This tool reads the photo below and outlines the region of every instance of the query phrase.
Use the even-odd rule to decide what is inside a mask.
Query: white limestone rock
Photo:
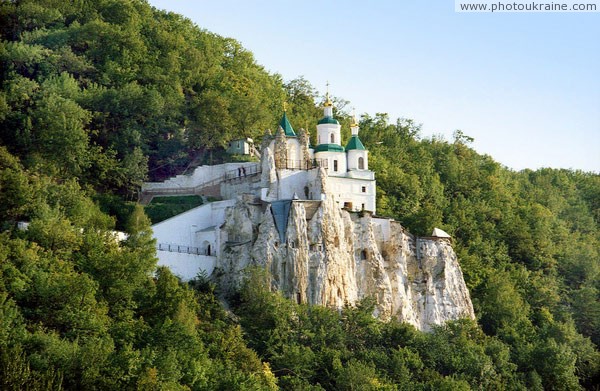
[[[240,202],[228,210],[222,230],[226,236],[218,263],[217,281],[225,289],[232,289],[241,281],[243,269],[249,265],[261,265],[270,272],[272,289],[281,291],[290,298],[300,302],[339,308],[345,304],[353,304],[366,297],[373,297],[376,302],[375,316],[385,319],[395,318],[409,323],[421,330],[428,330],[433,325],[460,318],[474,318],[472,304],[455,254],[448,239],[416,238],[404,231],[398,222],[390,222],[390,238],[384,238],[370,215],[361,216],[341,209],[330,199],[324,199],[312,217],[307,211],[319,201],[295,201],[291,203],[285,241],[281,244],[279,233],[273,219],[270,204],[256,205]]]
[[[268,189],[267,196],[270,199],[277,199],[277,174],[275,168],[275,159],[271,148],[263,148],[261,160],[261,186]]]

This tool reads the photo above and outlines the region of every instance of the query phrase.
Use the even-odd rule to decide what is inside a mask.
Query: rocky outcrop
[[[223,289],[233,289],[242,279],[244,269],[250,265],[262,266],[270,272],[272,289],[279,290],[290,298],[299,302],[335,307],[352,304],[366,297],[373,297],[376,302],[375,316],[385,319],[395,318],[412,324],[420,330],[428,330],[432,325],[459,318],[474,318],[473,309],[457,258],[448,239],[428,238],[417,238],[408,233],[398,222],[373,217],[369,214],[350,213],[341,209],[329,198],[322,201],[309,201],[293,200],[270,203],[239,199],[235,206],[228,208],[222,230],[222,247],[215,277]]]

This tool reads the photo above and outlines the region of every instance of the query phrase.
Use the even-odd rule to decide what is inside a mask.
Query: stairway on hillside
[[[220,177],[193,187],[182,187],[162,188],[142,190],[138,202],[143,205],[148,205],[155,196],[195,195],[202,195],[216,197],[220,197],[220,186],[223,182],[242,178],[238,169],[234,169],[227,172],[222,176]],[[261,174],[261,168],[258,164],[252,167],[248,167],[244,173],[243,178],[252,177]]]

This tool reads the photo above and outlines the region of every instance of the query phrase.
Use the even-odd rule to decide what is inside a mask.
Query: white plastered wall
[[[155,237],[159,250],[157,251],[158,265],[168,266],[175,274],[187,280],[196,276],[200,270],[204,270],[210,275],[214,269],[220,246],[219,239],[219,227],[223,224],[226,208],[235,204],[235,200],[224,200],[226,201],[215,202],[200,206],[152,226],[154,239]],[[206,250],[203,245],[207,240],[214,251],[211,256],[204,255]]]

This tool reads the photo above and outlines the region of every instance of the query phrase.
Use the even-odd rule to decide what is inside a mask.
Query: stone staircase
[[[216,197],[220,197],[220,185],[224,182],[239,179],[253,177],[261,174],[261,166],[257,164],[256,166],[247,167],[242,177],[241,173],[238,169],[230,170],[220,177],[193,187],[183,187],[161,188],[148,189],[140,191],[140,196],[138,202],[143,205],[148,205],[155,196],[168,196],[191,195],[199,195]]]

